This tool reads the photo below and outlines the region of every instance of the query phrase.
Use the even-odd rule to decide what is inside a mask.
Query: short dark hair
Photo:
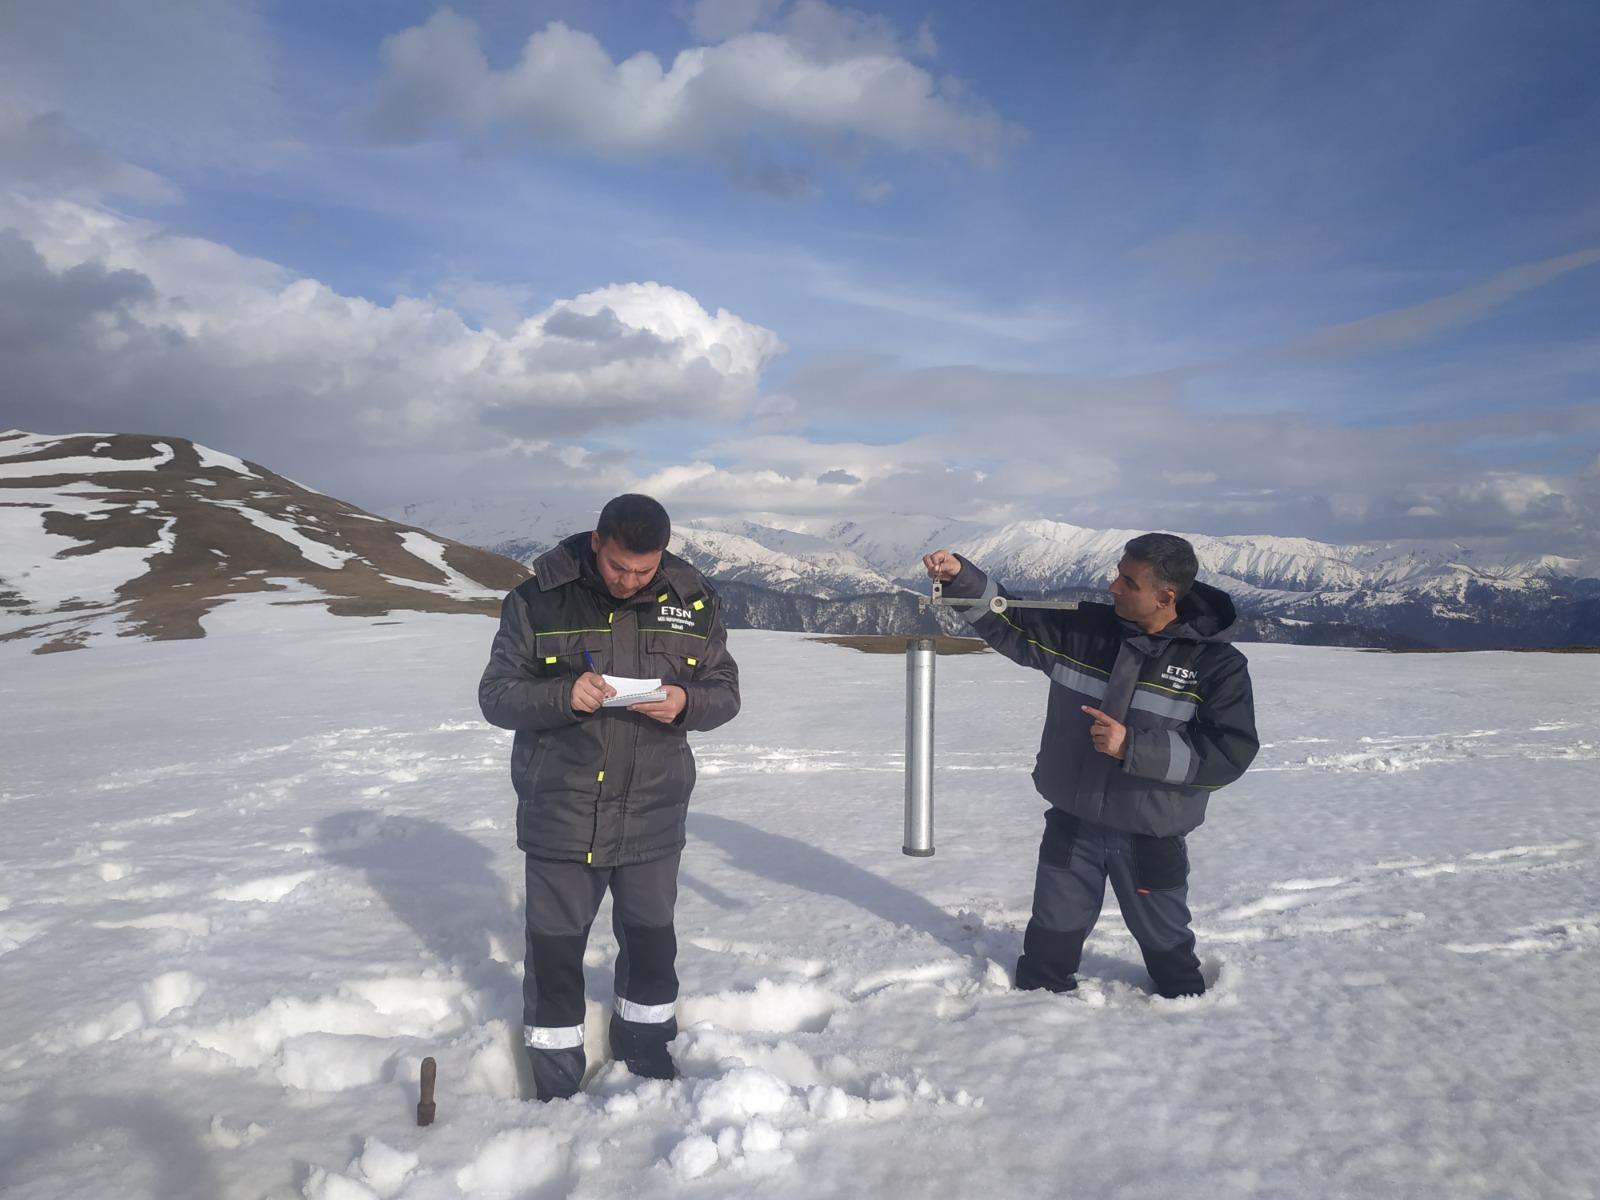
[[[1175,589],[1177,601],[1188,594],[1198,573],[1198,559],[1190,542],[1176,535],[1154,532],[1137,536],[1126,543],[1125,554],[1129,557],[1149,564],[1157,584]]]
[[[670,541],[671,531],[670,519],[664,507],[653,498],[646,495],[629,493],[612,498],[602,509],[596,529],[600,542],[613,541],[619,543],[629,552],[641,554],[664,550]]]

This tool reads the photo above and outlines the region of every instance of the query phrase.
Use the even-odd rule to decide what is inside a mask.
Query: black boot
[[[1158,994],[1167,999],[1202,995],[1206,990],[1198,959],[1194,952],[1194,941],[1192,937],[1178,946],[1164,951],[1143,950],[1143,957]]]
[[[1077,984],[1074,974],[1061,968],[1058,964],[1046,964],[1038,966],[1025,954],[1018,957],[1015,973],[1016,989],[1021,990],[1046,990],[1056,993],[1068,993],[1076,990]]]
[[[1036,920],[1030,919],[1024,934],[1023,952],[1016,965],[1016,987],[1020,990],[1042,989],[1058,993],[1076,991],[1075,971],[1078,967],[1087,930],[1059,931],[1046,929]]]
[[[584,1075],[586,1061],[585,1050],[581,1045],[575,1048],[551,1049],[526,1048],[534,1079],[536,1097],[540,1102],[569,1098],[578,1092]]]
[[[613,1058],[623,1062],[630,1073],[640,1077],[670,1081],[679,1078],[679,1073],[668,1049],[668,1043],[677,1035],[676,1019],[657,1024],[643,1024],[627,1021],[613,1014],[609,1028]]]

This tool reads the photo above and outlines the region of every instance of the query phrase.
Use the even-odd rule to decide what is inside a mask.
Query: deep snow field
[[[988,653],[939,660],[936,857],[901,855],[904,663],[778,633],[734,631],[746,703],[734,724],[694,738],[700,766],[678,910],[682,1081],[640,1082],[601,1058],[613,943],[603,909],[588,954],[592,1077],[582,1098],[546,1106],[520,1100],[521,869],[507,769],[510,736],[480,722],[474,692],[494,622],[436,614],[367,622],[251,597],[208,617],[205,641],[154,643],[98,638],[94,650],[41,656],[0,644],[0,1079],[0,1191],[10,1200],[48,1198],[802,1197],[1594,1197],[1600,1175],[1600,686],[1592,655],[1401,655],[1250,645],[1264,750],[1250,774],[1212,799],[1210,821],[1191,838],[1191,899],[1211,992],[1195,1000],[1157,1000],[1109,895],[1075,997],[1011,991],[1044,809],[1028,780],[1049,682]],[[439,1060],[438,1122],[414,1125],[419,1062]]]

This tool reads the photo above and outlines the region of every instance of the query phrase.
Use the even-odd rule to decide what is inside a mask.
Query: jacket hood
[[[1229,640],[1228,632],[1236,622],[1236,610],[1231,598],[1218,588],[1196,581],[1178,605],[1177,620],[1154,636],[1208,642],[1224,642]]]
[[[1160,654],[1164,640],[1180,640],[1225,643],[1231,640],[1230,630],[1236,621],[1236,611],[1229,596],[1215,587],[1196,581],[1189,592],[1178,604],[1177,617],[1171,624],[1153,634],[1146,633],[1134,623],[1124,619],[1119,620],[1129,641],[1135,648],[1148,655]]]

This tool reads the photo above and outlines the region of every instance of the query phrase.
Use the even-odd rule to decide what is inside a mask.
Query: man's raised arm
[[[923,564],[931,579],[943,585],[943,594],[950,598],[979,598],[983,603],[961,611],[961,616],[986,643],[1018,664],[1048,673],[1063,660],[1060,649],[1073,610],[1011,609],[998,615],[987,606],[997,595],[1010,598],[1009,594],[974,564],[949,550],[942,549],[923,556]]]

